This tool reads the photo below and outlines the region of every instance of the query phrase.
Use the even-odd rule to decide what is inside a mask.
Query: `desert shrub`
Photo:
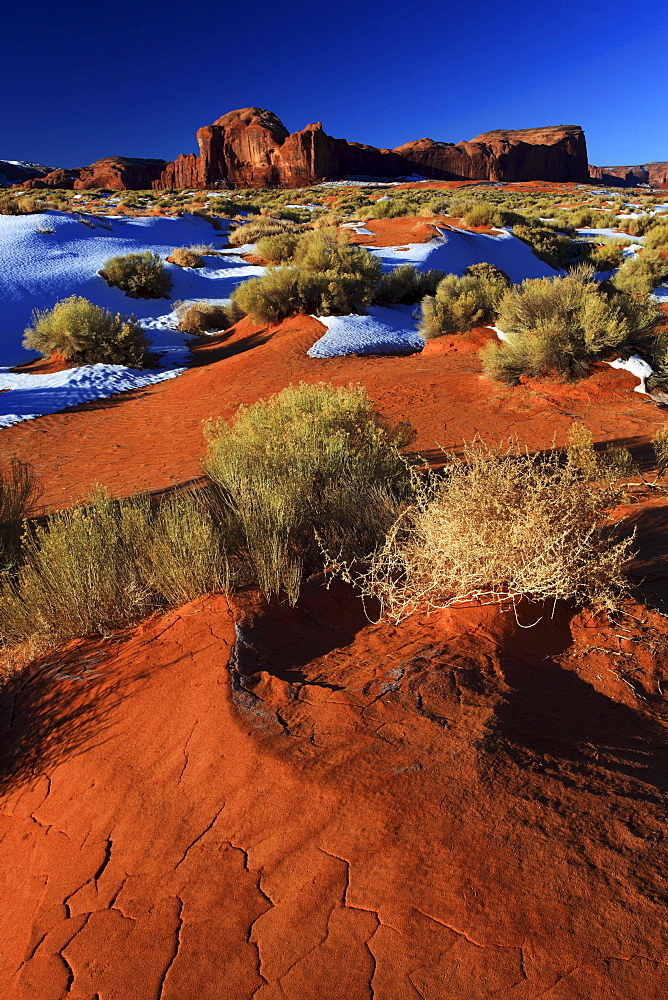
[[[29,465],[13,457],[5,470],[0,469],[0,575],[10,571],[16,563],[20,552],[24,522],[31,514],[40,491]]]
[[[104,634],[137,621],[158,608],[183,603],[201,594],[225,587],[227,578],[223,539],[210,505],[194,494],[183,494],[153,510],[147,496],[117,503],[100,491],[89,502],[49,516],[44,526],[37,526],[23,538],[22,562],[15,577],[6,581],[0,590],[0,642],[10,646],[38,637],[54,642],[95,633]]]
[[[170,257],[171,262],[181,267],[202,268],[205,263],[201,255],[193,248],[182,247],[176,249],[171,252]]]
[[[148,250],[143,252],[114,257],[107,261],[99,273],[110,286],[118,287],[125,292],[128,297],[137,298],[168,298],[172,287],[172,280],[159,254]]]
[[[615,608],[620,593],[626,589],[625,571],[631,556],[632,538],[620,538],[619,528],[605,521],[605,493],[591,488],[574,468],[563,464],[556,452],[541,456],[518,455],[477,442],[465,448],[462,459],[450,455],[443,476],[415,482],[414,499],[387,534],[384,544],[371,556],[369,569],[355,578],[365,593],[379,598],[383,614],[396,622],[413,610],[432,610],[475,597],[485,602],[516,602],[522,598],[553,601],[563,599]]]
[[[247,280],[238,286],[231,297],[235,308],[264,322],[278,322],[288,316],[300,313],[324,315],[362,313],[372,300],[380,275],[380,262],[366,250],[343,239],[337,240],[331,230],[304,233],[296,247],[290,267],[270,268],[260,277]]]
[[[541,377],[552,374],[568,379],[583,377],[589,372],[591,362],[614,348],[618,349],[641,343],[650,337],[658,319],[658,314],[651,304],[638,303],[637,307],[624,296],[608,297],[594,281],[592,269],[581,268],[562,278],[528,280],[507,290],[499,305],[498,324],[508,339],[500,345],[489,343],[482,351],[485,372],[493,378],[515,385],[521,376]]]
[[[427,295],[423,300],[419,330],[423,337],[430,338],[468,331],[478,325],[487,324],[494,321],[498,304],[510,282],[505,274],[492,266],[482,264],[468,269],[462,277],[452,274],[448,275],[440,281],[433,296]]]
[[[483,201],[478,201],[465,211],[462,217],[464,224],[471,227],[498,227],[502,225],[502,218],[500,212],[495,206]]]
[[[637,473],[637,466],[629,449],[623,446],[608,444],[602,453],[596,453],[591,432],[580,421],[574,421],[569,429],[567,437],[567,460],[569,465],[587,480],[593,482],[604,480],[613,482],[623,476],[633,475]]]
[[[664,253],[668,252],[668,225],[662,224],[651,229],[645,238],[644,245],[645,249],[660,251]]]
[[[623,249],[621,245],[613,243],[607,243],[603,245],[594,247],[589,253],[588,262],[598,271],[611,271],[617,269],[623,263],[624,259]]]
[[[515,225],[512,233],[531,247],[535,255],[550,266],[557,270],[563,270],[578,262],[588,251],[590,246],[586,243],[576,242],[563,233],[556,232],[550,228],[526,225]]]
[[[21,211],[16,198],[8,193],[4,192],[0,192],[0,215],[20,215]]]
[[[220,216],[226,218],[233,218],[240,210],[240,206],[230,198],[216,195],[208,200],[208,209],[216,216]]]
[[[406,426],[388,427],[376,413],[364,387],[337,388],[324,384],[290,386],[271,399],[240,407],[231,426],[220,419],[207,427],[208,450],[203,467],[221,491],[222,500],[238,519],[246,559],[252,565],[257,582],[267,596],[285,595],[292,604],[297,600],[303,576],[323,567],[321,547],[339,552],[346,558],[356,557],[376,545],[396,511],[396,506],[407,485],[407,471],[398,449],[410,440]]]
[[[56,351],[68,361],[78,365],[99,363],[120,364],[138,368],[145,363],[149,342],[145,332],[134,316],[124,317],[120,314],[115,314],[79,296],[72,296],[59,302],[51,310],[35,310],[31,317],[32,326],[26,329],[23,344],[27,349],[37,351],[45,357]]]
[[[258,255],[268,261],[275,263],[283,263],[291,260],[294,255],[297,245],[300,239],[300,234],[291,232],[282,232],[272,235],[261,237],[257,242],[256,250]]]
[[[655,251],[645,251],[642,256],[633,256],[625,261],[610,281],[614,288],[631,296],[643,299],[664,281],[668,275],[668,259],[659,252]]]
[[[220,303],[211,302],[204,300],[198,300],[175,303],[174,312],[176,312],[178,329],[188,334],[199,334],[215,330],[224,330],[231,326],[235,320],[228,306]]]
[[[651,440],[659,473],[662,474],[668,470],[668,423],[657,430]]]
[[[196,209],[191,212],[192,216],[206,221],[217,231],[222,230],[223,226],[221,219],[205,209]]]
[[[381,276],[374,295],[374,303],[379,305],[410,304],[418,302],[426,295],[434,295],[441,280],[446,276],[445,272],[438,270],[432,270],[425,272],[420,272],[411,264],[402,264]]]
[[[249,222],[239,226],[228,234],[228,241],[231,246],[242,246],[248,244],[253,244],[263,237],[293,231],[292,223],[261,216]]]
[[[655,216],[647,214],[634,219],[618,219],[618,228],[633,236],[643,236],[647,233],[654,227],[660,224]]]
[[[453,218],[463,218],[464,215],[475,208],[476,202],[470,198],[464,198],[456,196],[450,200],[448,215]]]

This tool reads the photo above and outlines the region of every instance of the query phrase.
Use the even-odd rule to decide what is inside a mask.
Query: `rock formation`
[[[269,186],[298,187],[325,179],[359,175],[373,177],[399,177],[415,173],[432,179],[519,181],[533,180],[586,182],[589,176],[584,132],[577,126],[562,126],[531,130],[488,132],[471,141],[452,144],[423,139],[389,150],[333,138],[324,132],[321,123],[310,124],[303,130],[290,134],[277,116],[263,109],[247,108],[226,114],[211,125],[200,129],[197,134],[199,153],[182,155],[168,165],[153,185],[157,188],[234,186],[265,187]]]
[[[42,177],[50,172],[52,168],[48,166],[21,161],[5,160],[0,159],[0,187],[6,187],[21,184],[27,180]]]
[[[41,177],[34,178],[24,181],[21,186],[28,189],[41,189],[50,188],[67,189],[71,190],[78,179],[82,168],[74,168],[72,169],[56,169]]]
[[[142,190],[150,188],[154,180],[159,177],[167,162],[160,159],[148,159],[117,157],[107,157],[97,161],[90,166],[80,170],[78,179],[74,181],[74,189],[81,190],[104,188],[115,190],[134,189]]]
[[[634,187],[640,185],[649,185],[653,187],[668,186],[668,162],[661,161],[635,166],[605,166],[601,167],[590,165],[589,170],[592,180],[599,180],[608,185],[626,187]]]

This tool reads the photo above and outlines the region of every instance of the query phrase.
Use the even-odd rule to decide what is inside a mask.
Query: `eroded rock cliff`
[[[424,138],[389,150],[333,138],[325,133],[321,123],[309,124],[303,130],[290,134],[277,116],[265,109],[247,108],[228,113],[197,132],[199,155],[185,154],[169,164],[154,183],[155,188],[231,186],[264,187],[268,186],[299,187],[324,179],[350,176],[399,177],[415,173],[425,177],[447,180],[471,179],[507,181],[541,180],[586,182],[589,176],[585,136],[579,126],[560,126],[529,130],[488,132],[469,142],[445,143]]]

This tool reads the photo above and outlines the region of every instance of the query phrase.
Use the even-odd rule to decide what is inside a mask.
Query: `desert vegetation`
[[[380,263],[368,251],[336,236],[335,230],[304,233],[297,244],[288,267],[270,268],[261,277],[249,279],[238,286],[232,297],[235,308],[264,322],[278,322],[288,316],[300,313],[314,313],[320,315],[363,313],[373,298],[380,276]]]
[[[284,595],[292,603],[297,601],[303,576],[322,567],[322,546],[349,558],[360,557],[379,542],[409,484],[406,465],[398,451],[412,439],[407,425],[389,426],[375,413],[372,401],[362,386],[341,389],[322,384],[290,386],[274,397],[239,409],[232,425],[216,420],[207,427],[208,450],[203,469],[220,490],[221,501],[234,514],[246,558],[261,589],[267,596]]]
[[[511,283],[505,273],[489,264],[480,264],[469,267],[462,277],[452,274],[447,275],[438,283],[434,295],[423,298],[419,331],[426,339],[468,331],[476,326],[494,322],[498,303]]]
[[[34,525],[24,534],[18,570],[2,584],[0,592],[0,640],[6,645],[46,642],[56,643],[66,638],[108,632],[137,621],[160,608],[183,603],[200,594],[225,586],[225,558],[219,547],[222,534],[203,493],[184,493],[153,508],[147,496],[116,502],[100,490],[89,501],[49,516],[44,525]]]
[[[168,298],[172,287],[172,279],[158,253],[147,251],[110,258],[99,272],[108,285],[120,288],[129,298]]]
[[[501,345],[490,343],[483,350],[484,370],[493,378],[515,385],[521,376],[542,377],[553,373],[565,379],[576,379],[588,374],[592,362],[612,350],[652,350],[661,313],[657,304],[646,298],[639,301],[625,294],[609,295],[594,281],[592,269],[579,268],[562,278],[529,280],[507,290],[499,304],[498,324],[507,338]]]
[[[174,309],[177,319],[177,327],[180,331],[190,334],[200,334],[212,331],[226,330],[235,320],[232,309],[225,305],[205,300],[196,300],[175,303]]]
[[[119,364],[139,368],[144,365],[149,347],[149,342],[145,332],[134,316],[125,317],[120,314],[114,314],[80,296],[72,296],[59,302],[51,309],[33,311],[32,325],[26,329],[23,344],[29,350],[34,350],[46,357],[55,352],[73,364],[79,365],[100,363]]]
[[[174,249],[170,255],[170,261],[175,264],[182,267],[200,268],[204,267],[204,261],[201,253],[194,248],[183,247]]]
[[[632,538],[606,520],[606,496],[593,488],[573,465],[563,463],[557,452],[539,456],[517,453],[517,448],[491,448],[478,441],[466,447],[461,457],[448,456],[443,474],[414,480],[412,498],[362,572],[346,572],[366,594],[380,600],[382,614],[397,622],[414,610],[433,610],[470,600],[515,604],[524,597],[537,601],[572,600],[614,609],[627,587],[626,572],[631,558]]]

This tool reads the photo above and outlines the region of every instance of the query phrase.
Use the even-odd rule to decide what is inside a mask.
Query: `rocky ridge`
[[[629,187],[634,187],[640,185],[648,185],[652,187],[662,187],[668,185],[668,162],[658,161],[651,163],[633,166],[589,166],[591,179],[600,180],[607,185]]]
[[[319,123],[309,124],[303,130],[290,134],[277,116],[265,109],[247,108],[228,113],[196,133],[200,154],[183,154],[167,166],[153,187],[160,188],[231,186],[268,187],[299,187],[322,180],[354,176],[401,177],[413,174],[440,180],[464,180],[586,182],[589,176],[584,131],[578,126],[563,126],[511,131],[501,130],[485,133],[470,142],[446,143],[425,138],[391,149],[382,149],[329,136]]]
[[[100,159],[87,167],[53,170],[41,176],[28,179],[21,183],[23,187],[32,189],[55,188],[80,190],[97,189],[124,190],[147,190],[167,165],[167,161],[160,159],[147,159],[113,156]]]

